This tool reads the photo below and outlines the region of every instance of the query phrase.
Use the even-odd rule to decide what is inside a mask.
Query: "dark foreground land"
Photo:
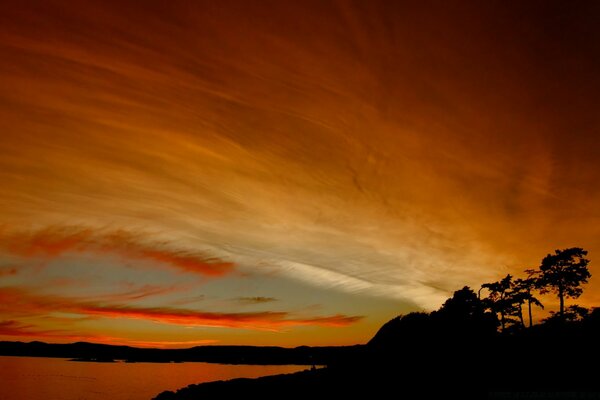
[[[600,399],[599,361],[600,357],[600,309],[593,310],[589,315],[569,321],[556,319],[526,328],[522,325],[513,325],[511,330],[500,332],[494,314],[484,312],[473,292],[466,288],[456,294],[441,309],[430,314],[414,313],[396,318],[385,324],[367,345],[353,348],[341,348],[324,368],[285,375],[191,385],[176,392],[164,392],[155,398],[161,400],[184,399],[203,399],[217,397],[242,396],[250,398],[363,398],[449,399]]]
[[[331,396],[335,398],[353,398],[357,395],[369,395],[396,398],[415,398],[504,399],[509,398],[534,399],[600,399],[600,381],[598,377],[598,345],[584,346],[583,340],[592,339],[569,331],[541,341],[535,334],[517,339],[496,338],[486,344],[475,341],[437,339],[430,336],[407,343],[404,349],[366,349],[362,356],[320,369],[303,371],[298,373],[253,379],[240,379],[191,385],[176,392],[163,392],[156,398],[160,400],[177,399],[199,399],[245,395],[251,398],[305,398]],[[579,348],[577,356],[559,348],[566,339],[571,349]]]
[[[568,329],[548,336],[540,332],[529,332],[518,337],[494,337],[482,342],[471,338],[446,338],[420,332],[411,332],[402,338],[405,345],[385,348],[379,347],[375,341],[364,349],[327,367],[291,374],[253,379],[237,379],[225,382],[214,382],[189,386],[176,392],[163,392],[156,399],[199,399],[243,395],[252,398],[320,398],[325,395],[341,398],[362,394],[382,395],[390,392],[392,399],[409,392],[413,398],[494,398],[514,398],[515,392],[521,392],[519,398],[554,399],[568,398],[581,399],[600,399],[600,380],[598,376],[599,345],[597,335],[591,336],[576,329]]]
[[[101,362],[120,360],[131,362],[175,362],[196,361],[238,364],[272,364],[327,365],[323,368],[310,369],[298,373],[251,379],[239,379],[192,385],[174,392],[162,392],[155,399],[195,399],[243,397],[264,399],[309,398],[336,398],[475,399],[600,399],[599,361],[600,357],[600,308],[562,318],[551,318],[542,323],[528,327],[521,321],[500,329],[496,314],[488,311],[472,290],[465,288],[457,292],[438,310],[431,313],[413,313],[395,318],[384,325],[368,344],[348,347],[301,347],[290,349],[275,347],[228,346],[205,346],[176,350],[142,349],[124,346],[110,346],[86,343],[60,344],[0,342],[0,355],[59,357]]]

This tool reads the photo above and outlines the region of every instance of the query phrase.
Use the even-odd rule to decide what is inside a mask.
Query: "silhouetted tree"
[[[533,326],[532,315],[532,304],[542,308],[544,308],[543,304],[533,295],[533,291],[538,287],[538,282],[537,275],[539,275],[538,271],[532,270],[527,270],[524,272],[528,273],[528,278],[524,279],[519,278],[514,281],[512,291],[514,292],[513,296],[518,303],[520,320],[523,327],[525,326],[522,314],[522,304],[526,301],[528,305],[529,327]]]
[[[542,293],[552,292],[557,294],[560,303],[559,318],[564,320],[564,298],[578,298],[581,294],[583,290],[580,285],[587,283],[591,275],[587,267],[589,260],[586,258],[587,252],[581,248],[570,248],[562,250],[556,250],[554,254],[548,254],[542,261],[540,268],[541,273],[539,279],[540,288]]]
[[[439,310],[432,312],[431,316],[433,320],[447,327],[451,327],[456,332],[460,331],[465,332],[484,334],[495,332],[497,328],[497,319],[494,314],[486,312],[484,303],[479,298],[475,292],[467,286],[455,292],[452,297],[446,300]]]
[[[467,286],[457,291],[455,291],[452,297],[446,300],[437,313],[441,315],[444,315],[456,320],[467,320],[475,318],[483,314],[484,310],[480,301],[474,291]]]
[[[570,315],[566,318],[568,318],[574,321],[581,321],[588,317],[589,313],[590,315],[590,311],[588,308],[580,306],[576,304],[568,307],[565,313]]]
[[[508,315],[515,314],[514,309],[514,304],[512,300],[509,296],[512,283],[512,277],[509,273],[507,276],[499,281],[483,284],[482,287],[488,289],[489,293],[486,299],[487,306],[495,313],[499,313],[501,326],[503,332],[509,319]]]
[[[599,336],[600,330],[600,307],[595,307],[590,310],[584,320],[584,323],[588,331],[593,335],[595,339]]]
[[[522,308],[523,304],[527,301],[527,294],[520,285],[520,278],[511,283],[511,289],[507,293],[505,300],[505,304],[506,303],[510,305],[506,311],[509,315],[518,317],[518,324],[519,328],[524,328],[525,326]]]
[[[573,322],[582,321],[586,319],[590,314],[590,310],[584,307],[577,305],[571,305],[565,309],[562,318],[560,314],[552,311],[550,312],[551,316],[543,320],[546,323],[550,323],[560,321]]]

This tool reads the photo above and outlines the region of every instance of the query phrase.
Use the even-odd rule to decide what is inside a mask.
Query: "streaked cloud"
[[[13,336],[32,336],[33,333],[29,330],[34,327],[32,325],[24,324],[14,320],[5,320],[0,322],[0,335]]]
[[[255,296],[253,297],[239,297],[235,299],[238,302],[244,304],[260,304],[273,302],[277,301],[277,299],[273,297]]]
[[[173,244],[166,242],[152,242],[140,235],[122,230],[114,231],[95,231],[89,228],[71,227],[51,227],[29,232],[0,232],[0,249],[10,254],[25,257],[53,258],[67,253],[80,252],[114,253],[129,259],[138,259],[149,260],[176,268],[187,272],[216,277],[230,273],[233,268],[233,263],[220,260],[214,257],[209,257],[198,252],[174,248]]]
[[[112,343],[115,338],[94,334],[73,334],[68,332],[55,329],[53,330],[46,330],[40,329],[34,325],[22,323],[15,320],[5,320],[0,322],[0,336],[8,337],[27,338],[35,338],[38,340],[55,340],[57,339],[63,341],[91,341],[103,343]]]
[[[347,326],[356,322],[363,318],[362,316],[351,316],[339,315],[303,318],[295,317],[286,312],[258,312],[236,313],[218,313],[166,308],[138,308],[127,306],[105,306],[84,305],[74,308],[69,311],[90,315],[96,315],[111,318],[123,318],[142,319],[164,323],[188,326],[208,326],[253,329],[278,330],[288,327],[305,326],[327,326],[340,327]]]
[[[42,330],[31,324],[24,324],[14,320],[5,320],[0,322],[0,337],[11,338],[44,340],[49,341],[71,342],[82,341],[115,345],[125,345],[137,347],[162,348],[186,348],[196,346],[208,345],[218,343],[216,339],[191,340],[173,341],[169,340],[153,341],[134,340],[126,338],[115,337],[92,334],[74,334],[64,330]]]
[[[179,285],[175,286],[165,286],[144,284],[142,285],[123,292],[113,291],[113,293],[102,295],[96,295],[92,298],[96,301],[128,302],[132,302],[151,297],[158,296],[163,296],[167,294],[188,291],[189,287]]]
[[[5,266],[4,267],[0,267],[0,277],[6,276],[10,276],[18,274],[17,273],[17,268],[15,267],[7,266],[9,267]]]
[[[163,348],[187,348],[197,346],[209,345],[218,343],[218,341],[213,339],[205,339],[203,340],[198,340],[176,341],[147,341],[129,340],[125,341],[128,345],[136,347]]]
[[[53,295],[37,295],[25,289],[5,287],[0,289],[0,312],[5,315],[28,316],[42,315],[53,312],[69,313],[84,316],[100,317],[114,319],[138,319],[167,324],[180,325],[190,327],[198,326],[203,327],[222,327],[280,331],[285,328],[301,326],[321,326],[340,327],[347,326],[361,320],[362,316],[331,315],[327,316],[297,316],[292,313],[283,311],[276,311],[226,313],[210,312],[178,308],[160,307],[142,307],[108,302],[102,303]]]

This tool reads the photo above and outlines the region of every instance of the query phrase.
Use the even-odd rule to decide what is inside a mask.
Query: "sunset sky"
[[[578,246],[589,250],[591,280],[577,304],[600,305],[600,178],[600,2],[594,1],[413,1],[45,1],[5,0],[0,2],[0,340],[87,341],[138,346],[187,347],[201,344],[300,345],[340,345],[366,342],[384,322],[403,312],[436,309],[453,291],[538,266],[544,256],[555,249]],[[554,299],[547,298],[548,309],[555,309]]]

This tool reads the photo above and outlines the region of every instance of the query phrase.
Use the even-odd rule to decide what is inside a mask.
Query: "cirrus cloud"
[[[277,301],[277,299],[273,297],[257,296],[253,296],[255,297],[239,297],[235,299],[238,302],[242,304],[260,304],[273,302]]]
[[[350,325],[361,320],[363,316],[349,316],[341,314],[322,316],[302,316],[286,311],[241,312],[233,313],[212,312],[188,309],[168,307],[146,307],[126,305],[118,303],[101,302],[55,295],[39,294],[34,293],[24,288],[12,287],[2,287],[0,291],[0,315],[31,316],[56,312],[62,312],[85,316],[118,319],[130,319],[151,321],[166,324],[186,326],[241,328],[259,330],[279,331],[286,328],[302,326],[341,327]]]
[[[56,258],[67,253],[84,252],[110,254],[117,254],[128,259],[152,261],[175,268],[181,271],[213,277],[223,276],[231,272],[234,268],[234,264],[196,251],[178,248],[169,242],[159,242],[150,240],[143,235],[123,230],[107,231],[81,227],[58,227],[54,226],[31,231],[0,231],[0,250],[10,254],[28,258],[36,257],[46,259]]]

